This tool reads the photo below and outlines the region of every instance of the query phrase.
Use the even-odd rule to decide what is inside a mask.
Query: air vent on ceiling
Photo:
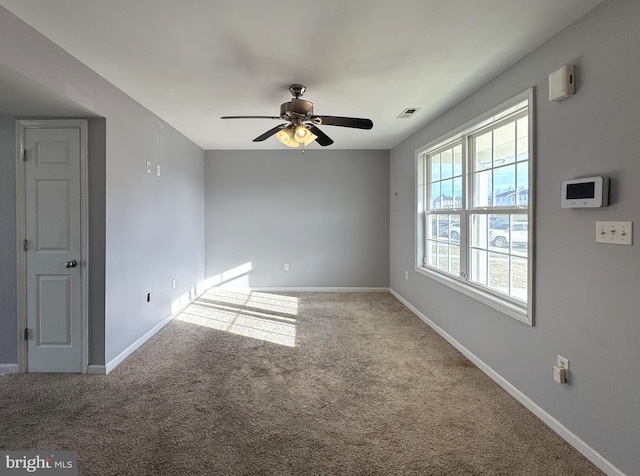
[[[397,118],[401,118],[403,119],[410,118],[416,114],[420,109],[421,108],[406,108],[401,114],[397,116]]]

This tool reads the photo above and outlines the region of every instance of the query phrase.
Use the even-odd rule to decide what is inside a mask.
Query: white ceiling
[[[322,130],[335,140],[334,149],[390,149],[449,107],[603,1],[597,0],[240,0],[229,1],[189,0],[0,0],[1,4],[205,149],[278,149],[284,147],[273,138],[254,144],[252,139],[278,124],[268,120],[220,120],[221,115],[279,115],[280,104],[290,99],[288,85],[300,82],[308,87],[304,99],[313,101],[315,114],[372,118],[375,127],[369,131],[326,126]],[[412,119],[396,119],[406,107],[422,108]]]

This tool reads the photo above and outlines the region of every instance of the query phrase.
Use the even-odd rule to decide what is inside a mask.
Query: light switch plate
[[[596,241],[600,243],[605,243],[625,245],[632,245],[633,227],[633,222],[627,221],[596,221]]]

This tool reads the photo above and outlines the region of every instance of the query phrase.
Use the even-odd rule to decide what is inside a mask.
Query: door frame
[[[88,285],[89,268],[88,197],[88,121],[84,119],[55,119],[53,120],[16,120],[16,127],[16,239],[17,271],[17,348],[18,372],[28,372],[27,342],[24,338],[24,330],[27,326],[27,296],[26,255],[24,249],[24,241],[26,237],[26,168],[23,158],[25,130],[30,129],[69,128],[80,129],[80,234],[81,252],[80,250],[81,275],[80,279],[82,288],[81,297],[81,337],[82,373],[86,373],[88,366]]]

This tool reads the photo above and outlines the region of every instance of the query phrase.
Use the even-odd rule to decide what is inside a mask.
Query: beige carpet
[[[228,293],[206,294],[107,376],[17,374],[0,377],[0,450],[44,449],[78,450],[80,475],[324,475],[593,475],[602,473],[480,371],[388,293]]]

